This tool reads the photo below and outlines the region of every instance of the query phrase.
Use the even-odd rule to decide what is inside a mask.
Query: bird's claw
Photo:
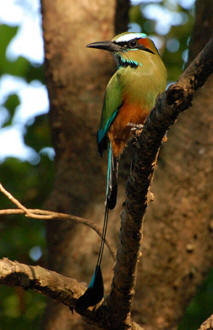
[[[135,137],[136,135],[136,137],[140,135],[142,131],[144,125],[142,124],[127,123],[129,124],[127,125],[131,127],[131,132]]]

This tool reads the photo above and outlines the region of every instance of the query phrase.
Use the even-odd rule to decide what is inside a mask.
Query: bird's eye
[[[134,40],[130,40],[128,44],[129,48],[133,48],[137,46],[137,42],[134,38]]]

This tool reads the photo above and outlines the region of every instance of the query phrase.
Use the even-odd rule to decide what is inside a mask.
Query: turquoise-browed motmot
[[[154,106],[157,97],[166,87],[167,72],[159,54],[152,40],[143,33],[125,32],[114,37],[111,41],[95,42],[88,45],[87,47],[101,49],[109,51],[113,53],[117,65],[117,69],[107,85],[104,100],[99,129],[97,135],[98,149],[101,156],[109,143],[107,180],[105,213],[101,245],[96,268],[89,286],[84,295],[80,297],[77,303],[78,307],[85,308],[96,304],[103,298],[103,284],[101,271],[100,267],[101,263],[106,232],[108,219],[108,210],[114,208],[116,203],[117,191],[118,165],[119,158],[130,137],[132,126],[142,125],[147,116]]]

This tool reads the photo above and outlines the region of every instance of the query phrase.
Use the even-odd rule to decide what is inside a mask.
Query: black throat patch
[[[137,68],[139,65],[139,63],[133,60],[128,59],[130,60],[124,58],[121,56],[119,56],[118,59],[118,66],[121,67],[127,67],[129,66],[133,68]]]

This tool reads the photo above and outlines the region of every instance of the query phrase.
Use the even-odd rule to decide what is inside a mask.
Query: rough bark
[[[53,142],[56,152],[56,170],[54,188],[45,206],[49,209],[65,212],[88,218],[92,218],[97,222],[101,222],[103,215],[105,176],[106,162],[98,157],[96,145],[96,134],[105,87],[113,68],[111,56],[106,53],[87,49],[86,45],[93,41],[111,39],[114,33],[115,0],[80,1],[60,0],[62,1],[42,0],[43,28],[44,32],[45,50],[46,78],[50,101],[50,122],[52,130]],[[55,222],[47,225],[47,238],[49,254],[49,268],[58,271],[63,274],[68,275],[88,281],[92,273],[99,243],[99,239],[88,229],[66,223]],[[45,329],[66,329],[77,327],[73,320],[73,316],[60,305],[56,305],[50,302],[45,321]],[[52,314],[57,315],[52,320]],[[110,257],[108,263],[112,265]]]
[[[212,212],[211,207],[213,201],[212,188],[213,184],[212,177],[212,169],[213,155],[211,147],[212,143],[213,108],[212,103],[213,77],[211,76],[202,88],[197,92],[190,110],[180,116],[175,125],[168,133],[168,142],[162,146],[158,166],[151,189],[155,196],[155,201],[148,207],[144,228],[144,237],[142,251],[142,258],[138,270],[134,310],[137,322],[144,324],[144,329],[177,329],[178,323],[191,299],[196,294],[196,289],[202,282],[213,264]],[[197,1],[196,19],[190,47],[190,62],[210,37],[213,30],[212,12],[213,8],[212,2],[207,3],[202,1]]]
[[[212,215],[211,206],[213,201],[212,190],[212,151],[210,147],[212,143],[212,105],[208,102],[209,94],[213,87],[213,81],[212,76],[203,89],[198,92],[191,109],[188,113],[181,115],[176,125],[168,134],[168,142],[164,145],[160,156],[160,160],[152,189],[156,198],[155,202],[149,207],[144,227],[143,256],[143,263],[139,265],[136,292],[136,308],[139,318],[148,325],[146,329],[175,329],[187,305],[194,295],[197,287],[201,284],[213,264],[212,247]],[[139,309],[143,305],[143,319]]]
[[[203,323],[199,329],[197,330],[213,330],[213,315],[212,315],[204,322]]]
[[[85,287],[80,285],[77,281],[73,279],[59,274],[53,271],[48,270],[42,267],[23,264],[16,261],[12,261],[6,258],[0,259],[0,284],[3,284],[11,286],[19,286],[27,290],[31,289],[49,297],[58,300],[65,305],[67,305],[71,310],[75,305],[75,301],[82,293]]]
[[[213,26],[212,22],[213,12],[213,8],[212,1],[210,0],[201,1],[203,0],[197,0],[195,5],[196,7],[196,19],[192,33],[189,50],[189,61],[190,63],[193,59],[201,50],[208,41],[213,32]]]

